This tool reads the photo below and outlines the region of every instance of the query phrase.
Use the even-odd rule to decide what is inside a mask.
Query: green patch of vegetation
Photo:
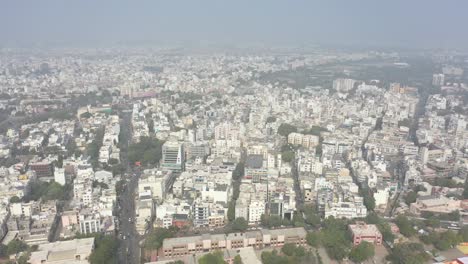
[[[234,231],[243,231],[247,230],[248,226],[248,223],[246,219],[242,217],[238,217],[240,218],[237,218],[233,221],[232,222],[231,226]]]
[[[408,243],[400,243],[395,246],[392,251],[387,258],[390,261],[395,264],[406,264],[410,263],[415,264],[422,264],[427,262],[432,257],[426,253],[424,248],[422,244],[418,243],[406,242]]]
[[[232,198],[229,204],[228,209],[227,215],[229,221],[233,221],[235,218],[235,204],[237,199],[238,199],[240,192],[240,186],[241,180],[244,175],[245,171],[245,165],[243,162],[239,162],[234,170],[232,174],[233,189],[233,193]]]
[[[262,214],[261,218],[261,222],[262,226],[270,228],[273,228],[283,226],[290,226],[291,224],[291,222],[289,220],[285,219],[281,219],[281,217],[277,215],[268,215]]]
[[[340,261],[347,257],[351,248],[351,237],[348,230],[346,221],[341,219],[337,219],[330,217],[325,219],[323,223],[324,227],[321,231],[322,243],[326,250],[328,255],[333,259]]]
[[[28,195],[23,197],[23,201],[27,202],[31,200],[37,201],[40,199],[47,201],[48,200],[66,200],[68,194],[67,189],[69,189],[69,186],[63,186],[53,181],[50,182],[36,181],[31,183],[31,191]]]
[[[307,264],[305,263],[312,264],[317,263],[317,258],[316,260],[315,255],[310,252],[305,250],[305,248],[301,246],[297,246],[291,243],[286,243],[281,249],[281,253],[275,250],[271,251],[272,252],[266,251],[262,252],[261,257],[262,263],[267,264],[290,264],[294,263]]]
[[[359,245],[352,248],[349,254],[349,257],[352,261],[357,262],[362,262],[366,260],[367,260],[375,255],[375,252],[374,245],[368,242],[364,241],[359,244]]]
[[[282,136],[287,137],[290,133],[297,132],[297,127],[294,126],[289,124],[283,123],[279,126],[277,133]]]
[[[225,264],[223,253],[221,251],[217,251],[215,252],[206,254],[199,258],[198,261],[199,264]]]
[[[321,132],[325,132],[329,131],[325,128],[318,126],[312,126],[310,129],[306,130],[305,130],[301,133],[305,134],[319,136],[321,135]]]
[[[104,132],[104,128],[99,128],[96,132],[94,140],[87,146],[87,153],[90,158],[90,161],[94,169],[98,168],[99,162],[99,151],[103,143]]]
[[[400,231],[400,233],[407,237],[410,237],[416,234],[416,230],[413,228],[413,224],[411,222],[407,217],[403,215],[399,215],[395,220],[396,225],[399,227]]]
[[[88,261],[92,264],[112,264],[117,263],[117,259],[118,241],[115,237],[108,235],[97,234],[95,237],[95,248],[91,254]]]
[[[144,244],[145,249],[154,250],[158,250],[162,245],[164,239],[173,237],[176,233],[177,229],[172,227],[170,228],[157,228],[152,231],[147,237]]]
[[[157,139],[153,139],[148,137],[141,137],[139,142],[129,146],[128,157],[129,161],[133,164],[138,161],[144,166],[149,165],[154,165],[158,164],[162,156],[162,146],[164,142]]]
[[[276,122],[277,118],[273,116],[269,116],[266,120],[266,123],[272,123]]]

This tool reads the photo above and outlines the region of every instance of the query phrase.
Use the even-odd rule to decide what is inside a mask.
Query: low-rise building
[[[381,245],[383,239],[382,235],[378,229],[376,225],[369,225],[363,222],[357,222],[357,223],[353,225],[349,225],[349,228],[352,234],[353,243],[355,246],[360,244],[362,241],[366,241],[374,244]]]
[[[181,257],[202,252],[209,252],[217,250],[232,249],[240,249],[248,247],[252,247],[258,249],[269,247],[281,247],[287,243],[292,243],[297,245],[304,246],[306,242],[307,231],[304,228],[301,227],[297,228],[277,229],[269,230],[265,229],[256,231],[250,231],[243,233],[217,234],[207,234],[196,236],[172,238],[164,239],[163,245],[158,254],[162,257],[173,258]]]

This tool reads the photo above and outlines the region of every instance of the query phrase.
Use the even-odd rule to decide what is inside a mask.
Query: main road
[[[132,169],[132,167],[129,163],[127,155],[128,151],[128,147],[131,139],[131,114],[124,111],[121,122],[121,131],[124,135],[125,142],[123,142],[121,152],[121,163],[126,167],[126,171],[122,175],[122,180],[125,181],[124,187],[117,199],[118,207],[119,224],[118,228],[119,247],[118,255],[119,263],[128,264],[136,264],[140,263],[140,246],[139,248],[140,236],[136,231],[134,222],[135,218],[135,203],[136,191],[138,184],[138,180],[141,174],[139,169]]]

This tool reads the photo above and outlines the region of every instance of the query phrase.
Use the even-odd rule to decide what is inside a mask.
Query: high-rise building
[[[351,79],[341,79],[341,78],[333,81],[333,89],[339,92],[347,92],[353,89],[355,82],[355,80]]]
[[[445,75],[443,74],[433,74],[433,78],[432,83],[434,86],[440,86],[444,85],[445,79]]]
[[[184,169],[185,158],[184,147],[182,143],[171,141],[167,141],[162,147],[162,160],[161,167],[164,169],[179,171],[183,171]]]

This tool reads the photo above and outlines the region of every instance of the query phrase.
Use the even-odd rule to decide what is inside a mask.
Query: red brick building
[[[366,241],[374,244],[381,245],[383,240],[382,235],[378,229],[376,225],[369,225],[363,222],[358,222],[354,225],[349,225],[349,228],[352,234],[353,238],[353,244],[355,245],[359,245],[362,241]]]

